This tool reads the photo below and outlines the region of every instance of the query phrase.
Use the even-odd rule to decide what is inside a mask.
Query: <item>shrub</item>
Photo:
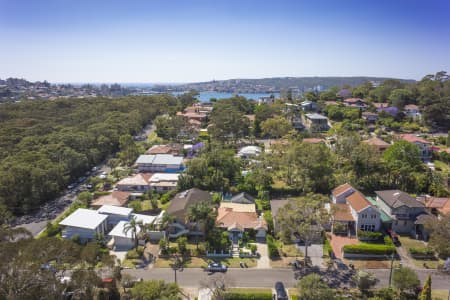
[[[383,236],[384,235],[380,232],[364,231],[359,230],[358,233],[358,239],[361,240],[380,240]]]
[[[61,232],[61,228],[59,224],[53,224],[52,222],[48,222],[46,226],[46,228],[47,236],[51,237],[56,235]]]
[[[268,292],[254,292],[250,293],[242,292],[226,292],[223,299],[228,300],[272,300],[272,293]]]
[[[272,257],[279,257],[280,255],[274,239],[271,235],[267,235],[266,238],[266,240],[268,248],[269,256]]]
[[[420,248],[413,247],[409,248],[410,255],[418,255],[429,256],[433,256],[434,254],[434,253],[433,249],[429,248],[430,247]]]
[[[388,236],[385,236],[384,239],[384,244],[391,246],[395,246],[394,245],[392,238]]]
[[[359,243],[361,244],[351,245],[346,245],[342,248],[345,253],[359,254],[363,254],[384,255],[388,255],[393,253],[396,251],[395,246],[389,245],[377,244],[373,244]]]
[[[330,257],[332,256],[332,248],[329,240],[325,238],[323,248],[324,255],[328,255],[326,256]]]
[[[133,250],[129,250],[126,254],[126,258],[129,259],[139,259],[141,257],[141,253],[136,249],[131,249]]]
[[[254,254],[255,254],[257,250],[257,246],[254,244],[250,244],[249,247],[253,255]]]

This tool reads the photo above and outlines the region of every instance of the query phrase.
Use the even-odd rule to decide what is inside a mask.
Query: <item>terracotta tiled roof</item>
[[[326,101],[324,102],[325,106],[330,106],[339,105],[340,103],[336,101]]]
[[[362,142],[367,143],[367,144],[379,147],[386,147],[386,148],[390,146],[390,144],[384,141],[377,137],[373,137]]]
[[[148,185],[148,181],[145,180],[143,176],[139,173],[132,177],[128,177],[121,180],[116,184],[119,185],[135,185],[137,186]]]
[[[419,107],[418,106],[413,104],[408,104],[410,105],[405,105],[404,108],[404,110],[419,110]]]
[[[332,205],[333,211],[333,220],[338,221],[354,221],[354,218],[352,214],[351,213],[350,208],[348,204],[334,204]]]
[[[102,196],[94,200],[91,204],[91,206],[98,207],[105,205],[122,206],[126,204],[131,193],[129,192],[117,191],[113,191],[111,194]]]
[[[443,198],[431,197],[427,197],[426,203],[426,207],[430,208],[434,208],[438,209],[441,213],[445,214],[449,212],[450,212],[450,198]]]
[[[430,142],[413,134],[404,134],[399,137],[403,140],[407,141],[411,143],[415,143],[417,142],[425,144],[431,144]]]
[[[350,195],[346,197],[346,199],[350,206],[358,212],[372,205],[370,203],[360,191],[355,190],[355,192]]]
[[[254,203],[252,204],[233,203],[231,202],[221,202],[220,207],[223,208],[231,208],[233,211],[238,212],[256,212],[256,208]]]
[[[346,183],[337,187],[332,191],[332,195],[337,196],[350,189],[354,189],[350,184]]]
[[[247,229],[254,229],[263,228],[268,229],[264,219],[258,218],[255,212],[238,212],[233,210],[232,208],[220,207],[218,210],[218,215],[216,220],[216,224],[220,227],[225,228],[230,228],[239,224],[242,228]]]
[[[349,103],[353,104],[358,102],[362,102],[365,103],[365,100],[364,100],[360,98],[349,98],[344,100],[345,103]]]

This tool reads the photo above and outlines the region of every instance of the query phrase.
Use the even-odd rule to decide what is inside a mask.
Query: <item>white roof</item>
[[[312,113],[310,114],[306,114],[306,117],[310,119],[326,119],[328,118],[320,114],[316,113]]]
[[[183,157],[179,156],[174,156],[170,154],[158,154],[154,155],[140,155],[137,160],[135,164],[162,164],[168,165],[166,164],[177,165],[182,164],[183,160]]]
[[[65,226],[69,226],[88,229],[95,229],[106,220],[108,216],[97,213],[97,211],[83,208],[78,208],[78,209],[60,222],[59,224]]]
[[[108,235],[110,236],[123,237],[132,239],[132,232],[131,228],[125,235],[124,230],[125,226],[130,222],[124,221],[120,221],[110,232]],[[136,231],[138,234],[140,231],[140,230],[139,226],[137,226]]]
[[[175,173],[156,173],[150,178],[149,182],[151,183],[165,181],[178,181],[179,175],[181,174]]]
[[[136,163],[137,164],[149,164],[153,163],[155,156],[156,155],[140,155],[137,160]]]
[[[158,221],[162,216],[161,214],[157,216],[153,216],[138,214],[133,213],[132,216],[132,217],[136,218],[137,223],[138,222],[142,222],[144,224],[150,224],[154,222],[157,223]]]
[[[157,154],[154,159],[153,162],[153,164],[157,164],[168,165],[168,164],[173,165],[178,165],[182,163],[183,161],[183,157],[179,156],[175,156],[168,154]]]
[[[239,155],[248,154],[246,155],[251,154],[256,155],[261,153],[261,148],[257,146],[247,146],[242,148],[241,148],[238,153]]]
[[[124,216],[128,216],[132,213],[133,209],[131,208],[122,207],[109,205],[103,205],[97,210],[100,214],[119,215]]]

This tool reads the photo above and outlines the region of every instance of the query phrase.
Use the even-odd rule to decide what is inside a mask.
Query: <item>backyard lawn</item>
[[[434,300],[441,299],[439,300],[444,300],[448,299],[449,295],[450,295],[450,291],[448,290],[432,290],[432,299]]]

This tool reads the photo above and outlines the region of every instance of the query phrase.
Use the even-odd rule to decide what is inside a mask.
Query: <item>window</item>
[[[367,214],[362,214],[362,218],[365,219],[367,218]]]
[[[404,226],[406,226],[407,225],[407,221],[404,221]]]
[[[364,225],[363,223],[360,227],[360,229],[364,231]]]

